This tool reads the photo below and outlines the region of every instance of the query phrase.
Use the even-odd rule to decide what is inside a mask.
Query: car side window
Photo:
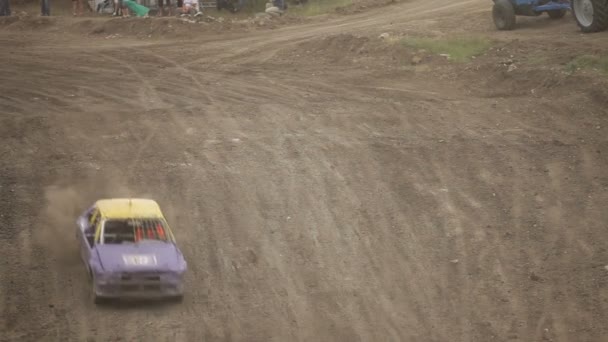
[[[94,210],[89,221],[90,229],[94,231],[96,228],[100,220],[100,215],[98,210]]]
[[[94,239],[95,243],[99,242],[100,235],[98,230],[101,219],[101,215],[99,211],[100,210],[95,210],[93,217],[91,221],[90,226],[91,231],[94,235]]]
[[[91,221],[91,226],[93,227],[97,227],[98,222],[99,224],[99,217],[100,219],[99,211],[98,213],[96,209],[95,212]]]
[[[85,216],[88,223],[90,224],[94,213],[95,211],[95,207],[90,207],[86,212]]]

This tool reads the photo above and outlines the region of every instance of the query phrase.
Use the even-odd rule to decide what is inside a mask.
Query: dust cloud
[[[49,251],[54,258],[61,262],[72,262],[77,259],[79,243],[76,239],[77,218],[98,199],[110,197],[128,197],[133,193],[127,186],[106,180],[77,183],[73,185],[54,185],[46,187],[44,191],[44,206],[41,211],[38,224],[41,229],[34,230],[34,242],[39,246]]]

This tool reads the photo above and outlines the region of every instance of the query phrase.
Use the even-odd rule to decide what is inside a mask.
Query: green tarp
[[[123,4],[127,7],[128,7],[130,11],[134,12],[138,17],[142,17],[147,16],[150,9],[135,2],[136,1],[128,0],[123,0]]]

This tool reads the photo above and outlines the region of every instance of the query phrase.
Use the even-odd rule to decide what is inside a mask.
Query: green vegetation
[[[305,5],[299,6],[291,5],[288,10],[292,13],[304,16],[314,16],[328,13],[335,10],[336,8],[348,6],[353,4],[353,0],[309,0]]]
[[[526,61],[530,64],[536,65],[540,65],[545,64],[549,62],[549,58],[545,55],[537,54],[530,54],[529,56],[528,54]]]
[[[432,53],[449,55],[449,59],[459,62],[465,62],[470,60],[470,58],[483,53],[491,47],[491,41],[485,38],[477,37],[479,38],[447,38],[443,39],[423,38],[406,38],[401,42],[407,47],[426,50]]]
[[[570,62],[566,66],[567,71],[572,72],[581,69],[590,69],[599,71],[605,74],[608,74],[608,56],[587,55],[583,55],[575,58]]]

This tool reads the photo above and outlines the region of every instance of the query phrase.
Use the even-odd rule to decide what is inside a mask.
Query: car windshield
[[[104,225],[103,238],[105,244],[114,244],[135,243],[146,240],[161,241],[165,242],[169,241],[164,221],[157,219],[113,219],[105,221]]]

